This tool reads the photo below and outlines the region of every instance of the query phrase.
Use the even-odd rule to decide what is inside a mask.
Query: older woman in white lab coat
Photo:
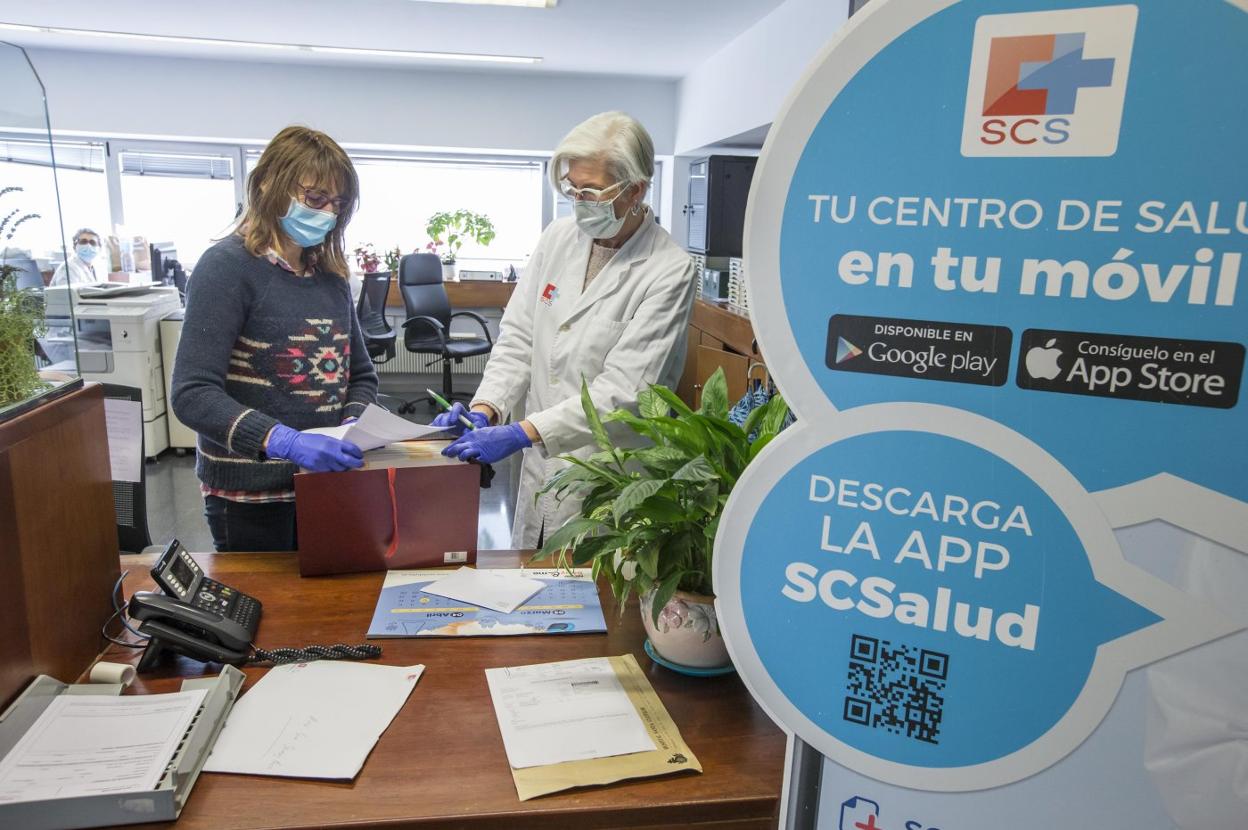
[[[635,407],[638,393],[653,383],[675,386],[685,363],[687,325],[696,287],[693,261],[656,222],[643,200],[654,170],[653,145],[643,126],[622,112],[597,114],[573,129],[556,150],[549,169],[557,187],[574,202],[575,216],[554,221],[543,233],[503,316],[500,334],[468,413],[458,404],[438,420],[452,427],[463,413],[479,427],[462,434],[444,454],[491,464],[523,449],[524,455],[512,544],[519,549],[531,549],[579,512],[579,502],[570,498],[558,503],[550,493],[537,497],[545,482],[566,463],[556,457],[567,453],[586,458],[596,450],[582,407],[579,389],[584,378],[597,411],[603,414],[620,407]],[[509,413],[523,402],[525,419],[505,424]],[[617,440],[628,441],[626,433],[612,430]]]

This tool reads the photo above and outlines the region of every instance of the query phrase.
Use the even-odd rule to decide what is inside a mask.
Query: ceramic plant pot
[[[731,662],[716,616],[713,597],[678,590],[660,612],[657,625],[653,621],[652,608],[655,592],[651,590],[641,597],[639,604],[645,630],[652,645],[661,657],[673,663],[698,669],[711,669],[729,666]]]
[[[456,281],[458,279],[457,274],[457,263],[452,261],[451,263],[442,262],[442,273],[444,282]]]

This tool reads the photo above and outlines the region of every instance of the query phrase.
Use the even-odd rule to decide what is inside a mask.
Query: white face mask
[[[607,202],[578,201],[574,203],[575,218],[578,225],[583,232],[595,239],[610,239],[618,235],[626,220],[627,213],[621,217],[615,217],[614,200]]]

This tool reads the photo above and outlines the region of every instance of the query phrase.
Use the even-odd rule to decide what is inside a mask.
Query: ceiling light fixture
[[[160,35],[38,26],[0,22],[0,30],[136,41],[266,50],[273,51],[322,53],[352,56],[377,56],[419,60],[430,60],[536,64],[543,60],[539,57],[381,49],[294,44],[247,41],[168,35]]]
[[[536,8],[554,8],[559,0],[421,0],[425,2],[434,2],[448,4],[483,5],[491,5]]]

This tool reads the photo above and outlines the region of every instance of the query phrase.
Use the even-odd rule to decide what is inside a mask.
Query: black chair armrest
[[[461,311],[452,313],[451,318],[453,320],[458,317],[468,317],[473,319],[480,325],[485,336],[488,342],[493,345],[492,337],[489,331],[487,321],[480,315],[471,311]]]
[[[439,320],[430,316],[418,315],[409,318],[402,323],[402,328],[406,329],[414,324],[419,323],[431,326],[436,334],[443,349],[445,350],[447,341],[446,330]]]

